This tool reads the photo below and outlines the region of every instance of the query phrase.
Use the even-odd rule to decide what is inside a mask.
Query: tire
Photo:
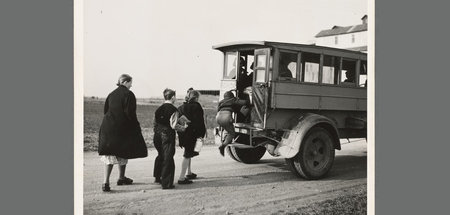
[[[240,162],[240,160],[236,158],[233,154],[232,149],[231,151],[231,147],[226,147],[225,150],[232,159],[238,162]]]
[[[233,147],[235,146],[229,146],[229,151],[230,157],[239,162],[250,164],[250,163],[254,163],[260,160],[264,155],[266,151],[266,147],[260,147],[244,149]]]
[[[301,177],[309,180],[313,180],[322,178],[328,173],[332,166],[334,159],[335,155],[335,151],[332,137],[330,133],[325,129],[320,127],[315,127],[310,130],[305,136],[302,141],[299,152],[292,158],[285,160],[293,173]]]

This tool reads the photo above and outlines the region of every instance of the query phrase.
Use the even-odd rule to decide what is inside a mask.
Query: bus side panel
[[[268,111],[268,116],[266,126],[267,129],[273,129],[278,130],[287,129],[291,129],[297,122],[296,120],[302,115],[308,113],[313,113],[324,116],[333,121],[337,128],[341,130],[350,129],[366,129],[365,125],[367,121],[366,115],[366,111],[346,111],[324,110],[302,109],[303,110],[295,109],[272,109]]]
[[[271,103],[271,108],[296,109],[305,109],[328,110],[338,110],[361,111],[367,111],[367,90],[364,88],[333,86],[313,84],[307,84],[280,82],[273,82],[273,88],[272,95],[273,99]]]

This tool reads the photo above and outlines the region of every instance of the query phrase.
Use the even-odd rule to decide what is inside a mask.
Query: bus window
[[[356,65],[357,60],[351,60],[345,59],[342,61],[341,78],[341,84],[344,85],[351,86],[355,86]]]
[[[360,65],[360,69],[359,86],[362,87],[367,87],[367,61],[361,61]]]
[[[302,65],[304,73],[303,81],[306,82],[314,83],[318,83],[319,77],[320,55],[321,54],[307,53],[302,53]]]
[[[279,80],[296,80],[297,57],[297,54],[295,53],[280,52],[279,68],[278,72]]]
[[[256,78],[255,81],[258,82],[265,82],[265,75],[266,59],[266,55],[257,55],[256,58],[256,67],[257,69],[255,70],[256,74]]]
[[[254,68],[254,56],[252,55],[248,55],[247,58],[247,74],[251,74],[253,72]]]
[[[339,62],[340,62],[338,57],[330,56],[325,55],[324,58],[323,65],[322,83],[327,84],[337,84],[337,75],[339,68]]]
[[[228,52],[226,53],[225,66],[226,66],[224,75],[224,79],[236,79],[237,69],[237,53],[235,52]]]

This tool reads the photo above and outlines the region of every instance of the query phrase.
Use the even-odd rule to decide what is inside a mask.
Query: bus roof
[[[233,51],[245,49],[264,48],[273,47],[290,50],[304,50],[306,51],[311,50],[315,50],[316,52],[320,50],[326,50],[334,52],[338,51],[341,52],[354,54],[367,56],[367,54],[359,51],[355,51],[344,49],[333,48],[331,47],[317,46],[313,44],[300,44],[280,42],[266,41],[237,41],[233,42],[225,43],[213,46],[212,48],[223,52],[228,51]]]

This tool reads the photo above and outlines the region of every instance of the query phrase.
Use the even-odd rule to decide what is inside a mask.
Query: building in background
[[[347,49],[356,51],[367,52],[367,39],[368,41],[367,34],[368,29],[367,22],[367,15],[364,15],[361,19],[362,23],[358,25],[348,26],[344,27],[340,26],[334,26],[330,29],[320,31],[316,36],[315,35],[316,40],[315,44],[319,46],[324,46],[338,48]]]

